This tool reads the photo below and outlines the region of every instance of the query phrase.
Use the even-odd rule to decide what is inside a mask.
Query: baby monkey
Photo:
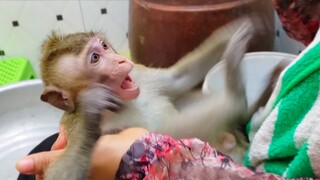
[[[49,180],[82,180],[88,178],[92,150],[99,137],[103,134],[118,132],[129,127],[143,127],[155,133],[165,133],[175,138],[182,138],[197,137],[224,151],[223,143],[219,148],[219,139],[225,131],[237,134],[239,126],[248,119],[248,111],[245,90],[240,70],[240,65],[247,48],[248,42],[262,25],[246,17],[229,23],[217,30],[197,48],[183,57],[174,66],[164,69],[149,68],[132,62],[123,56],[117,54],[105,37],[93,32],[76,33],[67,35],[60,35],[54,32],[42,45],[41,72],[44,85],[44,90],[40,99],[65,111],[60,123],[66,128],[68,144],[64,155],[50,166],[44,177]],[[222,59],[226,59],[227,95],[201,95],[198,100],[188,101],[188,96],[193,88],[202,81],[209,70]],[[247,146],[244,142],[244,136],[235,136],[237,142],[236,151],[233,158],[241,159]],[[185,104],[175,103],[179,101],[187,102]]]

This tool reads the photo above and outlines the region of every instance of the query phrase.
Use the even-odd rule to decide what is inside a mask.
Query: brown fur
[[[70,54],[79,55],[90,38],[91,38],[97,35],[93,32],[87,33],[89,32],[82,32],[73,34],[65,35],[58,34],[57,32],[52,32],[52,33],[42,45],[42,55],[40,59],[40,66],[42,78],[45,84],[47,85],[47,84],[55,82],[53,79],[52,74],[54,74],[55,70],[50,67],[54,67],[58,59],[63,55]]]
[[[89,40],[91,38],[98,35],[94,32],[81,32],[67,35],[63,35],[56,32],[52,32],[48,37],[47,40],[43,42],[41,52],[42,55],[40,59],[40,67],[42,79],[46,86],[53,85],[59,88],[71,91],[72,92],[76,92],[72,96],[73,101],[77,97],[81,89],[84,89],[88,85],[85,80],[85,76],[80,75],[77,77],[73,78],[75,81],[71,84],[62,80],[70,78],[68,75],[57,74],[56,66],[59,60],[62,55],[71,54],[77,56],[80,54]]]

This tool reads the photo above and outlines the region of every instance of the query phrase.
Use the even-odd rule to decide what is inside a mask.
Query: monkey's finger
[[[113,112],[119,112],[121,110],[122,106],[116,103],[108,102],[104,108],[108,109]]]
[[[124,104],[122,100],[115,96],[111,97],[113,98],[108,97],[107,100],[108,101],[119,106],[123,106],[123,104]]]
[[[51,150],[59,150],[65,148],[67,144],[67,140],[64,128],[63,126],[60,126],[59,131],[59,135],[57,139],[54,143],[51,148]]]
[[[20,173],[25,174],[32,175],[30,174],[42,175],[46,171],[48,167],[53,161],[62,156],[64,150],[58,150],[56,151],[43,152],[39,153],[33,154],[23,158],[16,163],[16,168]]]

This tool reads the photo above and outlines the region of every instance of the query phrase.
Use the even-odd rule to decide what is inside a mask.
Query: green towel
[[[245,161],[246,166],[255,168],[262,171],[281,175],[287,178],[308,177],[320,177],[320,40],[320,35],[319,31],[314,41],[299,55],[295,61],[282,72],[272,95],[264,110],[253,117],[247,127],[247,131],[249,135],[250,145]]]

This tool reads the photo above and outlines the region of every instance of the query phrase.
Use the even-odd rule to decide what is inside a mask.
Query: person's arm
[[[126,152],[134,141],[148,131],[141,128],[131,128],[123,131],[116,135],[106,135],[101,137],[98,142],[94,151],[93,156],[91,174],[91,179],[114,179],[116,173],[120,162],[122,157]],[[43,175],[50,164],[55,160],[62,156],[64,149],[60,149],[65,147],[66,143],[65,135],[62,128],[60,131],[59,137],[53,146],[53,150],[49,152],[43,152],[35,154],[30,155],[21,159],[16,165],[18,171],[23,174],[35,174],[38,179],[43,179]]]
[[[207,143],[195,138],[187,139],[181,139],[177,140],[167,135],[163,134],[146,133],[146,129],[136,128],[130,128],[117,135],[106,135],[101,137],[98,142],[93,154],[91,173],[90,179],[94,180],[107,179],[114,179],[117,174],[118,178],[136,177],[138,179],[148,178],[146,179],[166,179],[170,178],[174,179],[178,178],[183,179],[187,177],[193,177],[201,179],[205,177],[208,179],[226,178],[231,179],[267,179],[278,180],[284,178],[273,174],[263,173],[258,173],[238,164],[225,155],[219,152]],[[28,156],[17,163],[17,168],[21,173],[36,174],[38,180],[44,179],[43,174],[51,163],[62,155],[64,150],[53,150],[49,152],[44,152]],[[59,141],[64,138],[62,132]]]

